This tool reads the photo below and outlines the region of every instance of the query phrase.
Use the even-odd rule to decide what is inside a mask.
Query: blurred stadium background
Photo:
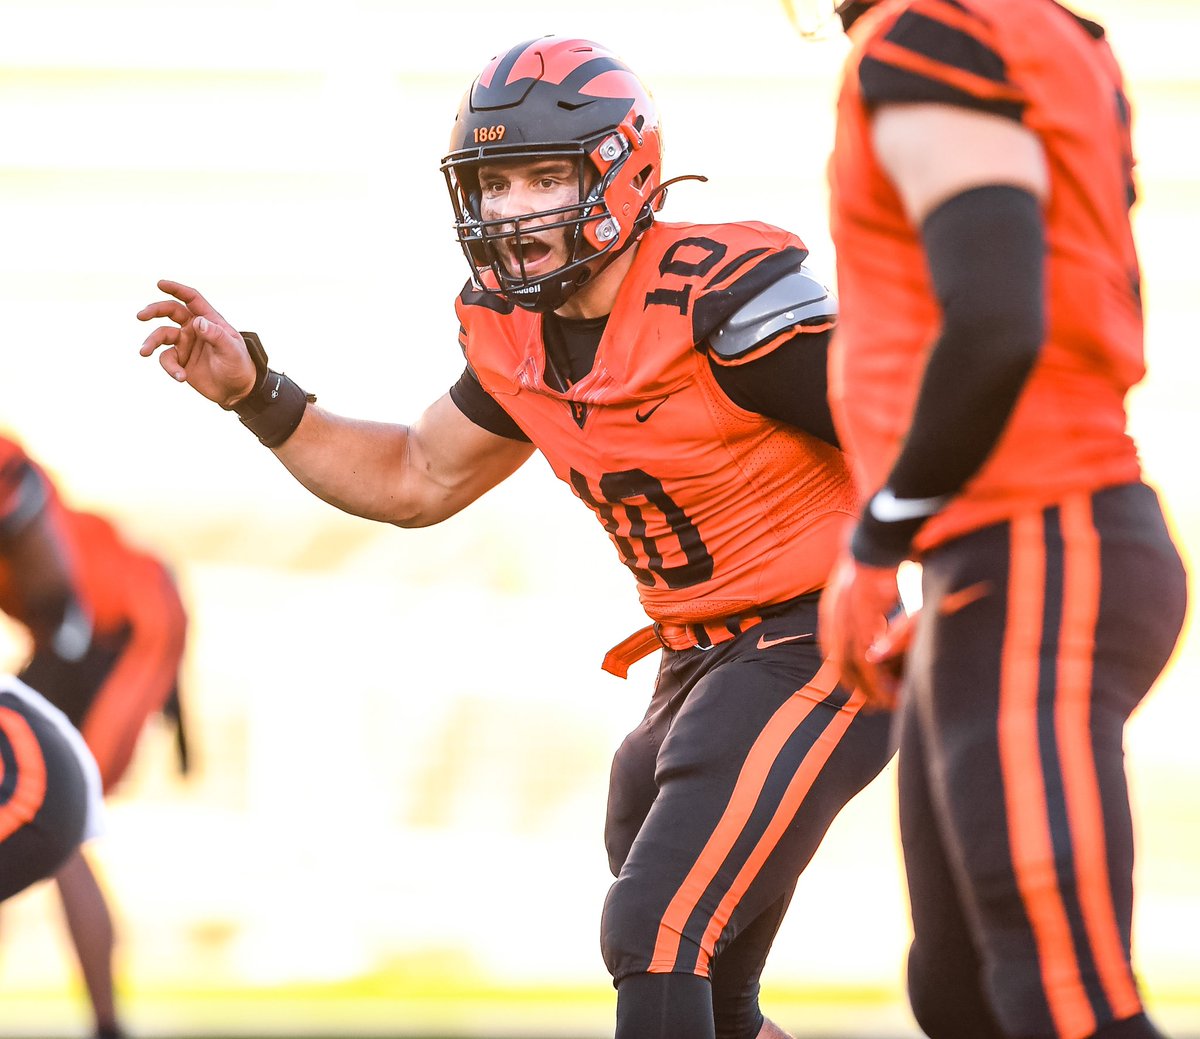
[[[823,180],[842,39],[800,41],[773,0],[732,5],[709,0],[421,4],[394,0],[0,0],[0,421],[51,468],[72,500],[104,510],[174,562],[193,610],[185,694],[197,759],[192,777],[175,776],[168,730],[151,730],[110,812],[110,834],[92,849],[120,913],[120,991],[134,1035],[328,1035],[590,1037],[611,1034],[612,995],[598,952],[597,919],[608,881],[601,838],[609,754],[642,712],[654,666],[643,662],[624,684],[598,670],[602,652],[642,622],[633,588],[595,524],[537,460],[462,516],[432,530],[404,532],[344,516],[309,497],[241,427],[136,355],[146,329],[133,318],[164,275],[197,285],[236,325],[260,332],[272,357],[333,409],[367,417],[411,419],[461,371],[451,300],[465,277],[437,167],[462,90],[495,51],[545,32],[596,37],[622,54],[652,88],[665,114],[668,174],[706,173],[709,183],[673,187],[666,219],[767,219],[798,231],[831,275]],[[1190,0],[1082,0],[1078,7],[1108,23],[1132,84],[1142,194],[1136,224],[1145,267],[1150,377],[1132,399],[1132,425],[1193,567],[1200,551],[1200,494],[1191,442],[1200,392],[1194,250],[1200,235],[1200,71],[1194,55],[1200,13]],[[803,882],[765,980],[771,1014],[801,1035],[915,1036],[901,993],[907,923],[892,809],[894,766],[842,815]],[[1128,731],[1141,846],[1136,944],[1151,1004],[1169,1027],[1200,1031],[1199,645],[1190,628],[1169,672]],[[0,933],[0,1037],[84,1035],[87,1015],[52,895],[42,886],[5,905]],[[14,632],[0,632],[0,652],[11,664],[22,648]]]

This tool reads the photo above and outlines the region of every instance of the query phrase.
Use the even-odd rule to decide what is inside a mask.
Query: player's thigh
[[[610,773],[604,836],[610,869],[614,876],[619,873],[654,802],[658,789],[654,778],[658,744],[652,725],[646,718],[626,736],[613,758]]]
[[[744,636],[692,689],[680,709],[657,756],[657,796],[605,905],[606,944],[625,968],[707,973],[709,962],[746,925],[791,888],[837,811],[882,768],[888,756],[888,718],[862,715],[848,704],[850,696],[826,680],[814,683],[822,662],[815,644],[792,643],[758,651],[756,639]]]
[[[684,654],[668,650],[663,652],[653,694],[641,721],[624,739],[614,755],[610,771],[604,837],[611,872],[617,876],[658,794],[656,778],[657,758],[674,716],[697,677]]]
[[[1187,599],[1186,572],[1168,532],[1155,492],[1143,484],[1133,484],[1098,492],[1087,506],[1064,518],[1064,526],[1071,524],[1091,531],[1098,542],[1094,550],[1097,579],[1093,687],[1097,708],[1127,717],[1152,687],[1174,649],[1183,623]]]

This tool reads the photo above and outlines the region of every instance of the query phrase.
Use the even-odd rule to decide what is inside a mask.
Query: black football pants
[[[901,826],[915,936],[909,959],[909,992],[915,1016],[931,1039],[1149,1039],[1158,1034],[1145,1018],[1130,961],[1133,837],[1122,744],[1124,723],[1154,682],[1175,645],[1185,606],[1184,572],[1151,489],[1135,484],[1067,498],[1051,509],[1034,510],[942,545],[924,559],[924,604],[910,661],[900,727],[899,761]]]
[[[816,644],[816,596],[710,649],[664,650],[655,691],[643,721],[624,741],[613,761],[606,832],[611,867],[617,878],[606,900],[602,923],[602,952],[618,989],[616,1039],[753,1039],[764,1020],[758,1007],[759,975],[798,878],[840,808],[880,772],[889,757],[889,715],[860,712],[861,699],[836,686]]]

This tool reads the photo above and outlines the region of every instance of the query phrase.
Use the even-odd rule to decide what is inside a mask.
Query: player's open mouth
[[[552,252],[551,246],[540,240],[524,236],[505,240],[503,253],[506,266],[513,275],[521,275],[522,270],[526,276],[534,269],[544,264]]]

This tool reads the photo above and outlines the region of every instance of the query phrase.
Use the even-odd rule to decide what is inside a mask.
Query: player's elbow
[[[403,491],[389,498],[374,517],[404,529],[416,529],[436,525],[458,513],[478,495],[472,495],[464,486],[450,485],[433,481],[421,481],[420,486],[407,486]]]

